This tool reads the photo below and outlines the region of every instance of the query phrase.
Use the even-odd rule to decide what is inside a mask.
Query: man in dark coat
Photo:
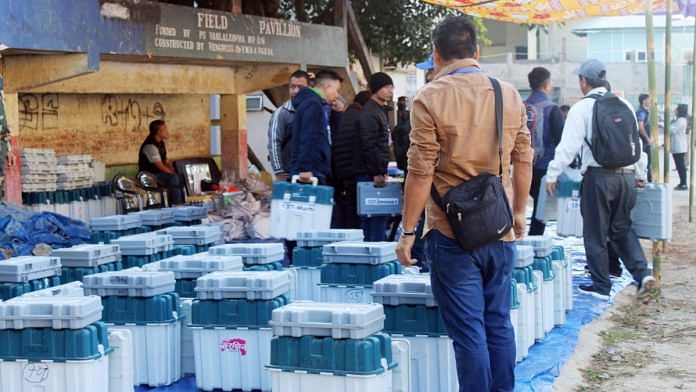
[[[379,72],[372,75],[370,79],[370,90],[372,95],[360,113],[358,124],[360,132],[359,142],[359,152],[356,156],[356,174],[359,182],[373,182],[376,187],[381,187],[385,186],[387,172],[389,160],[389,137],[390,127],[386,110],[386,104],[392,101],[394,92],[394,85],[390,76],[384,73]],[[360,218],[366,241],[386,241],[386,227],[387,219],[383,216]]]
[[[359,132],[358,123],[360,112],[372,95],[368,90],[358,93],[354,101],[343,113],[340,125],[333,135],[332,153],[334,188],[334,199],[335,203],[332,227],[336,228],[355,229],[361,228],[360,220],[357,214],[357,197],[355,165],[355,157],[359,152]]]

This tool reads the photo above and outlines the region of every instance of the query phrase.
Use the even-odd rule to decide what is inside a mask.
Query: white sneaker
[[[658,284],[657,280],[653,277],[653,276],[649,275],[645,277],[644,277],[641,282],[638,288],[638,295],[642,295],[646,293],[653,293],[657,290]]]

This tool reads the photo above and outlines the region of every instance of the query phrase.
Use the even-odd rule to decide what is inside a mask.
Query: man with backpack
[[[551,101],[548,95],[551,91],[551,73],[543,67],[536,67],[528,75],[530,87],[533,91],[525,102],[527,114],[527,126],[530,131],[534,153],[533,176],[529,195],[534,199],[534,209],[532,215],[529,235],[543,235],[545,230],[545,223],[536,219],[541,180],[546,174],[549,162],[554,159],[554,151],[561,139],[565,120],[559,107]]]
[[[587,261],[592,280],[592,285],[579,285],[580,292],[609,301],[611,288],[608,251],[609,245],[615,251],[638,284],[638,294],[655,291],[658,283],[650,274],[645,256],[632,225],[630,213],[635,204],[637,193],[635,187],[644,184],[646,176],[646,156],[643,152],[636,118],[631,104],[606,90],[606,67],[598,60],[588,60],[576,71],[584,98],[572,107],[568,115],[560,144],[556,147],[555,158],[548,166],[547,177],[547,193],[552,194],[555,188],[557,179],[565,167],[573,161],[577,153],[581,151],[583,179],[580,204],[584,223],[583,232]]]

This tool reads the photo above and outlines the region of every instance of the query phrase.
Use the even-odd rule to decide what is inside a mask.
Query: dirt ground
[[[609,311],[582,330],[575,354],[564,368],[553,389],[560,392],[609,391],[696,391],[696,242],[694,238],[696,223],[688,223],[688,209],[683,201],[685,195],[678,195],[683,200],[675,200],[673,240],[663,258],[661,296],[652,298],[637,298],[635,286],[629,287],[615,298],[615,303]],[[650,255],[651,250],[646,248],[646,254]],[[648,241],[643,246],[652,246]]]

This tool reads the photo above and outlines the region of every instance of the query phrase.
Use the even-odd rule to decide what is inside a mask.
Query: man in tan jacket
[[[419,91],[413,99],[411,145],[408,155],[408,177],[406,181],[402,231],[397,253],[402,264],[412,265],[411,249],[415,240],[415,228],[422,211],[426,208],[426,257],[431,265],[432,290],[442,314],[448,334],[454,342],[460,391],[514,391],[515,339],[510,319],[511,281],[516,249],[515,240],[522,238],[525,232],[525,212],[531,177],[533,156],[524,105],[518,93],[510,84],[501,82],[503,106],[503,122],[502,159],[499,158],[496,126],[494,93],[491,81],[483,74],[478,62],[479,53],[475,27],[466,16],[445,18],[433,31],[435,79]],[[482,173],[498,174],[501,163],[503,184],[513,210],[514,227],[500,240],[471,251],[464,250],[456,239],[444,212],[429,196],[432,183],[440,195]],[[511,163],[515,167],[511,176]]]

